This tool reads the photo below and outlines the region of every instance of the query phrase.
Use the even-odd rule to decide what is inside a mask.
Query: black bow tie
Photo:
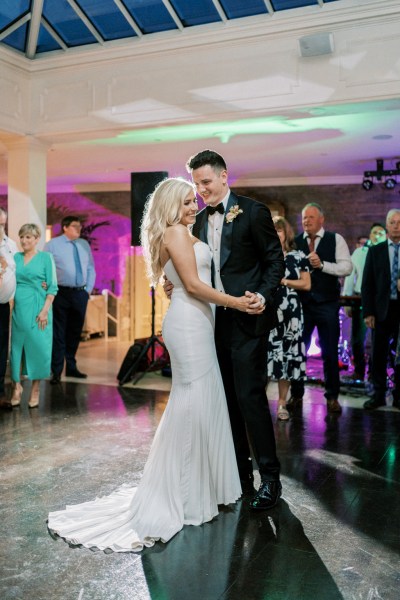
[[[208,215],[212,215],[216,212],[219,212],[220,214],[224,214],[224,211],[225,212],[223,203],[222,202],[217,205],[218,206],[212,207],[214,206],[207,206],[206,209]]]

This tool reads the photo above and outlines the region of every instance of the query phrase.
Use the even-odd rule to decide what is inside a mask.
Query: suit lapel
[[[207,212],[204,208],[197,216],[195,228],[194,233],[201,241],[208,245],[208,216]],[[213,287],[215,286],[215,270],[214,261],[212,258],[211,263],[211,279]]]
[[[381,254],[383,259],[379,262],[382,264],[382,273],[385,281],[386,280],[391,280],[391,270],[389,250],[389,245],[386,241],[381,244],[378,246],[382,245]]]
[[[309,253],[309,248],[306,237],[305,239],[302,233],[297,238],[297,247],[300,251],[301,249],[307,256]]]
[[[229,257],[231,253],[233,234],[234,220],[230,223],[226,223],[226,215],[233,206],[239,202],[237,198],[231,191],[228,201],[226,211],[224,217],[221,239],[220,264],[220,269],[222,269]]]
[[[208,238],[207,240],[208,230],[208,219],[207,212],[204,208],[199,214],[197,218],[199,219],[199,228],[198,226],[199,239],[205,243],[208,244]]]

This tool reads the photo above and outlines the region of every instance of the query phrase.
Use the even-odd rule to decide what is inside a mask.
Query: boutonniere
[[[226,214],[226,223],[230,223],[235,219],[236,219],[239,214],[243,213],[243,210],[238,206],[240,205],[235,205],[230,208],[230,209]]]

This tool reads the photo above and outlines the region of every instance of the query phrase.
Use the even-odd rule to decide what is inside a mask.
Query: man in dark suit
[[[372,345],[371,377],[374,388],[374,396],[363,404],[365,409],[374,409],[384,405],[387,387],[387,369],[390,346],[391,341],[395,349],[399,332],[400,314],[400,304],[398,284],[399,280],[400,255],[400,208],[389,210],[386,221],[387,241],[370,248],[368,252],[365,265],[361,290],[362,297],[363,313],[366,325],[373,330]],[[398,364],[395,368],[395,386],[393,390],[393,406],[400,408],[400,367]]]
[[[304,315],[304,326],[303,335],[306,348],[310,346],[312,331],[317,328],[322,353],[325,385],[325,395],[327,402],[327,410],[331,413],[341,413],[341,407],[338,400],[340,388],[338,357],[338,345],[340,332],[339,317],[339,307],[340,287],[339,278],[350,274],[352,270],[352,262],[347,244],[340,234],[324,230],[324,214],[320,205],[316,203],[307,203],[302,211],[302,221],[304,232],[295,238],[297,248],[307,255],[312,269],[311,274],[311,292],[300,292]],[[292,397],[288,403],[288,407],[302,400],[304,392],[304,383],[301,381],[292,383],[291,389]]]
[[[246,491],[253,489],[253,474],[248,436],[260,471],[261,487],[249,504],[254,509],[267,509],[275,505],[281,494],[281,485],[279,480],[280,466],[276,453],[275,437],[266,394],[267,336],[275,315],[273,297],[284,273],[284,261],[280,243],[274,227],[269,209],[264,205],[249,198],[235,195],[228,187],[228,173],[224,159],[214,151],[206,150],[188,159],[187,166],[199,195],[208,206],[198,214],[193,230],[194,235],[209,245],[213,256],[214,287],[233,295],[241,295],[245,292],[253,301],[251,307],[253,314],[242,313],[221,307],[216,308],[215,336],[218,359],[225,388],[242,488]]]
[[[370,228],[369,237],[364,245],[359,246],[357,241],[357,246],[351,257],[353,268],[352,273],[345,278],[342,295],[345,296],[354,296],[361,297],[361,287],[363,274],[367,253],[370,247],[386,240],[386,232],[385,228],[382,224],[375,222]],[[350,377],[354,380],[364,381],[366,364],[365,355],[365,342],[367,330],[363,317],[361,303],[354,306],[346,306],[344,310],[347,316],[351,318],[351,344],[354,366],[354,372]]]

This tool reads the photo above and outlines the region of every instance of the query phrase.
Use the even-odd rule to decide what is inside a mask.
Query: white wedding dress
[[[139,551],[159,540],[167,542],[186,525],[198,525],[211,520],[218,514],[218,505],[234,503],[241,495],[241,490],[225,396],[214,345],[214,318],[210,304],[194,299],[187,294],[171,261],[167,261],[164,271],[174,286],[170,305],[163,324],[163,336],[170,355],[172,371],[172,386],[169,400],[155,435],[139,487],[132,487],[126,484],[110,495],[83,504],[67,506],[65,510],[49,513],[48,528],[70,542],[90,548],[111,549],[116,552]],[[209,247],[202,242],[196,242],[194,249],[200,279],[210,285],[211,277],[211,259]]]

